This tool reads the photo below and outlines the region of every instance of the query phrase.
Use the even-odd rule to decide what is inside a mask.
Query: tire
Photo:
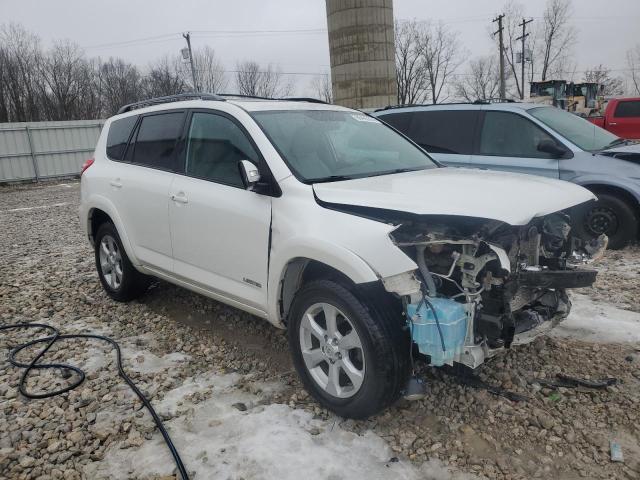
[[[131,263],[125,251],[115,226],[111,223],[104,223],[98,228],[95,238],[95,259],[96,267],[100,281],[104,289],[111,298],[120,302],[127,302],[140,297],[146,292],[150,282],[150,278],[136,270]]]
[[[288,319],[288,338],[294,365],[307,391],[324,407],[345,418],[365,418],[382,410],[397,400],[408,379],[410,347],[409,336],[399,312],[377,302],[369,301],[364,303],[346,286],[331,280],[317,280],[307,284],[295,295]],[[319,340],[320,333],[315,326],[323,327],[325,335],[332,332],[326,320],[332,307],[336,309],[336,333],[324,343]],[[339,374],[331,378],[338,378],[338,389],[330,386],[330,374],[338,370]],[[355,331],[360,347],[349,348],[357,343],[352,335]],[[317,322],[314,326],[310,323],[309,314]],[[388,293],[377,295],[378,299],[387,297]],[[331,342],[331,338],[339,338],[337,345]]]
[[[637,214],[629,203],[617,196],[607,193],[598,193],[598,201],[588,202],[585,206],[578,206],[574,214],[573,227],[579,236],[589,239],[595,238],[604,232],[609,238],[608,249],[622,249],[630,242],[637,238],[639,225]]]

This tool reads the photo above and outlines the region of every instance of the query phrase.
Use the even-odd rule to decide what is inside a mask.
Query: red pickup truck
[[[599,126],[624,139],[640,140],[640,97],[634,98],[622,98],[609,100],[606,106],[603,116],[586,117],[589,121]]]

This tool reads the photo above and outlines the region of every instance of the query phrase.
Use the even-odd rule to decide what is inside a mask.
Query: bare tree
[[[214,49],[209,46],[205,46],[204,48],[196,49],[193,53],[197,84],[203,92],[216,93],[223,92],[227,87],[228,83],[223,66],[216,56]],[[192,76],[190,66],[183,64],[182,73],[183,79],[186,84],[192,85]]]
[[[397,100],[400,105],[422,103],[428,98],[428,87],[427,74],[421,48],[421,38],[424,28],[416,21],[397,21],[395,23],[395,60],[396,64]]]
[[[542,21],[543,23],[540,31],[542,72],[541,73],[541,80],[546,81],[551,74],[559,74],[570,70],[566,65],[570,60],[571,50],[576,41],[577,33],[575,28],[568,23],[572,13],[572,5],[571,0],[548,0]]]
[[[499,93],[500,79],[499,68],[494,55],[487,55],[470,61],[468,70],[465,74],[461,75],[455,85],[455,92],[457,96],[469,102],[473,102],[477,100],[488,100],[497,97]]]
[[[43,57],[39,38],[25,30],[22,26],[16,24],[0,25],[0,81],[2,94],[0,98],[0,119],[18,122],[42,120],[42,113],[39,87],[41,80],[37,66],[42,64]]]
[[[333,97],[331,80],[329,74],[324,74],[326,75],[321,75],[314,78],[311,83],[311,88],[313,89],[315,96],[319,99],[329,103],[333,103]]]
[[[587,82],[593,82],[602,85],[603,91],[602,90],[603,95],[607,96],[624,95],[624,83],[622,78],[616,77],[612,77],[609,69],[600,64],[586,71],[585,70],[584,79]]]
[[[118,58],[110,58],[99,66],[99,86],[103,115],[108,116],[114,115],[121,106],[140,100],[143,96],[142,87],[142,78],[140,73],[136,66],[129,64]]]
[[[447,94],[445,87],[448,87],[450,81],[456,70],[462,62],[462,53],[457,33],[451,31],[442,23],[436,24],[427,24],[422,35],[420,37],[420,49],[427,77],[427,80],[431,98],[433,104],[446,100],[447,96],[442,96]]]
[[[144,96],[151,98],[177,94],[187,91],[187,86],[180,72],[180,68],[179,59],[166,56],[160,59],[151,65],[147,75],[145,75],[142,83],[143,87]]]
[[[240,94],[270,98],[282,97],[290,95],[292,90],[292,84],[284,79],[282,74],[279,69],[275,69],[270,65],[263,69],[257,62],[251,61],[246,61],[237,64],[236,73],[236,80],[237,88]]]
[[[64,120],[88,118],[98,118],[100,114],[100,102],[96,72],[93,64],[86,59],[83,51],[76,45],[68,41],[56,43],[38,66],[41,78],[39,86],[41,97],[41,103],[46,118],[52,120]]]
[[[633,94],[640,95],[640,43],[632,49],[627,52],[627,63],[629,75],[631,81]]]

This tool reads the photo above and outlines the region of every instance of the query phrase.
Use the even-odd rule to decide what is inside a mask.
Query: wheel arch
[[[600,193],[605,193],[617,196],[626,202],[631,206],[637,208],[640,202],[635,195],[625,188],[617,185],[598,183],[587,183],[582,185],[585,188],[589,190],[597,196]]]
[[[101,197],[94,198],[87,210],[85,222],[86,224],[88,238],[91,244],[94,245],[95,235],[99,227],[104,221],[108,221],[114,224],[126,253],[133,265],[139,265],[139,261],[135,255],[129,238],[126,233],[123,223],[114,206],[106,199]]]

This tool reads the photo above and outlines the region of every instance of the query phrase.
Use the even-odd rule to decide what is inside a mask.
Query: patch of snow
[[[396,479],[401,480],[430,480],[469,479],[474,477],[464,474],[453,474],[440,462],[434,460],[417,467],[406,461],[389,461],[395,455],[383,439],[370,430],[361,435],[341,429],[337,421],[316,420],[310,412],[279,404],[261,405],[258,396],[240,390],[233,385],[237,379],[232,375],[212,375],[205,377],[191,378],[181,386],[167,393],[157,405],[158,411],[163,413],[180,411],[180,416],[164,422],[188,470],[195,473],[195,479],[232,478],[294,480],[305,478],[337,480],[363,478],[370,480]],[[140,448],[124,448],[120,445],[112,445],[102,463],[89,464],[84,471],[88,478],[124,479],[133,477],[141,479],[173,474],[175,465],[159,433],[155,432],[152,440],[145,442]],[[196,392],[211,390],[211,397],[199,403],[192,402],[184,397]],[[248,407],[244,412],[232,406],[240,401]],[[178,400],[182,406],[176,407]]]
[[[573,305],[570,315],[553,330],[549,333],[554,336],[599,343],[615,343],[640,342],[640,313],[620,309],[606,303],[595,302],[585,295],[577,294],[572,294],[571,298]]]
[[[138,373],[147,374],[156,373],[166,369],[172,368],[188,360],[190,356],[179,352],[175,352],[159,357],[150,351],[137,349],[128,347],[122,347],[122,352],[123,358],[127,359],[128,368]]]

